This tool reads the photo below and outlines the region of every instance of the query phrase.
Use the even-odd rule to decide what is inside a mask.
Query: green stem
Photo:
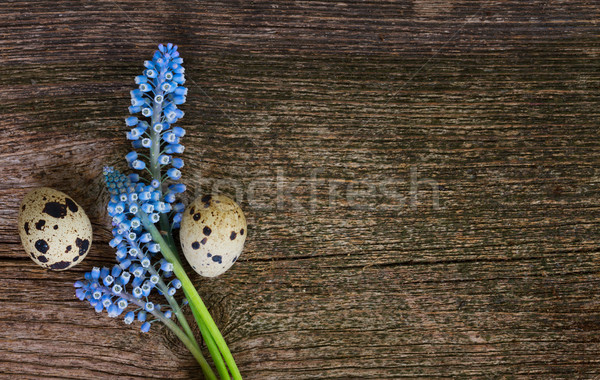
[[[222,354],[224,359],[228,366],[235,380],[241,380],[242,378],[234,359],[223,337],[202,300],[182,267],[175,266],[174,271],[176,275],[182,282],[184,289],[192,289],[189,292],[188,300],[194,308],[195,306],[198,313],[205,324]]]
[[[201,366],[203,372],[206,378],[212,380],[216,380],[217,378],[210,366],[195,343],[195,342],[190,339],[185,332],[178,327],[174,322],[167,318],[163,316],[164,319],[158,317],[165,325],[173,331],[189,350],[196,359]]]
[[[200,329],[202,335],[205,341],[210,354],[214,362],[218,372],[222,380],[229,380],[230,376],[222,356],[214,340],[214,339],[210,333],[196,308],[191,305],[189,305]],[[186,298],[188,295],[184,288],[184,293],[186,293]]]
[[[191,329],[184,315],[180,310],[179,305],[175,299],[168,294],[168,286],[164,282],[162,278],[153,266],[149,266],[147,269],[150,274],[157,276],[159,280],[157,286],[162,293],[174,312],[180,323],[182,327],[190,339],[195,345],[199,350],[199,346]],[[137,249],[141,252],[140,248],[136,242],[128,238],[127,239],[129,244]]]
[[[182,330],[171,320],[165,317],[163,313],[156,309],[154,309],[151,313],[170,329],[182,342],[189,350],[200,365],[204,375],[208,379],[213,380],[217,380],[216,376],[212,370],[212,369],[204,357],[197,344],[188,337],[186,333]],[[141,301],[126,293],[115,294],[111,291],[113,290],[106,287],[101,287],[104,293],[109,293],[124,298],[129,302],[136,305],[144,310],[144,305]]]
[[[223,380],[229,380],[230,376],[221,354],[213,339],[196,309],[190,305],[191,310],[198,325],[201,333],[206,343],[208,349],[214,362],[220,377]],[[158,286],[161,291],[162,291],[173,310],[177,310],[176,315],[180,323],[192,341],[198,345],[183,313],[178,309],[178,305],[174,298],[168,295],[168,288],[160,276]],[[149,267],[149,271],[153,274],[156,274],[156,270],[152,267]],[[186,289],[183,289],[186,296],[188,296]],[[175,255],[179,258],[176,251],[174,251]]]
[[[141,211],[138,213],[147,231],[150,232],[153,238],[161,247],[161,252],[166,259],[174,265],[174,273],[181,282],[191,307],[195,309],[211,335],[220,351],[235,380],[241,380],[242,378],[234,359],[224,339],[206,307],[176,256],[170,247],[156,227],[148,218],[146,214]]]
[[[199,327],[201,333],[207,345],[207,347],[212,357],[220,377],[223,380],[229,380],[230,377],[222,357],[212,337],[201,319],[194,308],[190,307]],[[199,347],[186,319],[174,298],[168,295],[168,288],[160,276],[158,286],[165,296],[171,307],[174,311],[177,310],[176,315],[184,330],[199,349]],[[156,273],[153,267],[149,267],[149,272]],[[187,293],[184,288],[184,292],[187,298]]]
[[[220,349],[236,380],[241,378],[234,360],[224,340],[193,285],[187,276],[181,264],[170,228],[170,224],[166,215],[161,213],[159,224],[161,232],[150,221],[145,213],[140,212],[140,216],[146,228],[152,235],[154,240],[160,244],[164,257],[174,265],[174,273],[181,282],[188,301],[191,299],[190,306],[220,375],[222,379],[229,380],[230,378],[220,353]],[[161,145],[160,134],[154,131],[153,126],[160,121],[160,116],[162,112],[162,105],[154,103],[153,114],[151,119],[150,132],[152,143],[150,151],[150,171],[153,178],[161,181],[161,168],[158,160]],[[192,341],[191,345],[196,347],[197,351],[200,352],[197,343],[185,318],[178,308],[176,315],[188,336],[188,340]],[[176,304],[174,299],[170,300],[167,293],[162,291],[173,309],[172,301]],[[163,95],[163,91],[159,90],[155,95]],[[163,76],[166,69],[162,69],[159,75]],[[162,185],[158,190],[162,193]],[[169,320],[172,324],[176,326],[173,322]]]
[[[168,288],[160,276],[158,286],[167,301],[171,307],[183,329],[190,339],[199,350],[200,348],[192,331],[185,317],[178,304],[174,298],[168,294]],[[156,273],[153,267],[149,267],[149,271]]]

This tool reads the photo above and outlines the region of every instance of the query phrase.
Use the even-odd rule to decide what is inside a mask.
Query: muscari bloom
[[[94,268],[84,275],[84,280],[75,283],[77,297],[90,303],[97,312],[107,311],[109,317],[117,317],[123,314],[125,323],[130,324],[134,322],[137,314],[138,320],[145,321],[147,313],[162,313],[167,319],[173,315],[169,305],[156,304],[149,300],[153,291],[162,295],[174,296],[182,284],[178,279],[168,280],[172,277],[173,265],[160,256],[160,246],[145,229],[141,218],[158,221],[160,213],[167,214],[171,212],[171,204],[161,201],[162,197],[157,187],[133,181],[139,180],[137,174],[127,176],[107,166],[104,170],[105,181],[111,197],[107,209],[113,225],[113,238],[108,244],[116,250],[117,263],[111,268]],[[146,322],[141,325],[141,331],[146,332],[150,329],[150,322]],[[125,312],[129,305],[137,306],[138,310]],[[140,201],[141,196],[147,201]]]
[[[132,324],[136,319],[142,323],[140,328],[142,332],[148,332],[153,321],[147,319],[148,314],[158,315],[171,318],[173,311],[169,304],[162,305],[149,300],[154,293],[168,297],[174,296],[182,283],[173,277],[173,265],[160,256],[161,247],[144,227],[144,223],[155,223],[166,221],[171,229],[179,228],[184,205],[177,202],[177,195],[185,191],[185,185],[175,182],[181,178],[182,159],[173,155],[183,153],[184,148],[179,139],[185,135],[185,129],[175,125],[185,114],[177,107],[186,101],[187,89],[182,86],[185,82],[183,61],[174,45],[159,46],[151,61],[145,61],[143,74],[135,78],[137,88],[131,91],[130,113],[138,116],[130,116],[125,119],[126,126],[131,128],[125,135],[135,149],[124,156],[130,168],[143,172],[149,172],[152,178],[148,180],[136,173],[127,176],[109,166],[104,168],[104,178],[110,197],[107,209],[112,221],[113,238],[108,244],[116,250],[117,263],[111,268],[95,268],[84,274],[84,279],[75,283],[77,297],[88,302],[98,312],[107,311],[109,317],[123,317],[125,323]]]

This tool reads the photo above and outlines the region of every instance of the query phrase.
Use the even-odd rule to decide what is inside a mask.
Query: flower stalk
[[[182,287],[197,320],[200,326],[204,325],[207,331],[203,335],[206,341],[211,337],[230,370],[234,379],[241,379],[241,375],[233,357],[223,337],[206,307],[176,256],[176,253],[172,251],[160,232],[156,228],[154,225],[149,222],[147,215],[142,215],[142,220],[146,228],[152,235],[153,239],[161,245],[163,256],[169,261],[173,263],[173,272],[182,283]],[[216,355],[212,355],[214,360]]]
[[[198,362],[206,379],[217,378],[204,356],[182,309],[188,303],[220,378],[225,380],[242,378],[234,359],[221,333],[183,267],[172,232],[179,227],[185,206],[177,201],[177,195],[185,191],[185,185],[176,182],[181,178],[180,170],[184,165],[183,160],[173,156],[184,152],[180,141],[186,131],[174,124],[185,115],[177,106],[184,103],[187,92],[181,58],[176,45],[160,45],[151,62],[146,60],[144,74],[135,78],[138,88],[131,92],[132,101],[129,110],[132,114],[140,113],[145,120],[132,116],[126,119],[126,125],[132,129],[126,134],[135,149],[124,157],[132,169],[151,174],[148,180],[135,173],[126,176],[110,167],[104,169],[105,181],[111,197],[107,210],[112,219],[114,237],[109,244],[116,249],[117,264],[110,268],[93,268],[91,272],[85,273],[84,279],[75,283],[77,297],[90,303],[97,312],[107,311],[110,318],[124,315],[125,323],[130,324],[137,320],[142,322],[141,331],[148,332],[153,322],[162,322],[181,340]],[[186,297],[181,303],[174,297],[179,288]],[[155,303],[155,294],[162,295],[167,303]],[[142,148],[150,150],[147,154],[136,152]],[[138,306],[135,311],[127,311],[129,306]],[[148,315],[154,316],[156,320],[146,321]],[[179,325],[171,319],[174,314]]]

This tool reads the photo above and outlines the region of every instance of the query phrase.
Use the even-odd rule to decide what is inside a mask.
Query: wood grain
[[[245,252],[231,270],[216,280],[195,279],[246,379],[421,378],[597,378],[600,374],[600,304],[597,297],[600,211],[599,85],[600,81],[600,5],[591,1],[308,1],[60,1],[3,1],[0,6],[0,375],[7,378],[200,378],[195,361],[169,332],[156,327],[149,335],[99,314],[75,298],[71,284],[94,265],[108,265],[114,260],[100,174],[103,165],[123,166],[123,156],[128,150],[123,122],[133,79],[159,42],[177,42],[185,62],[190,95],[184,109],[187,197],[216,188],[237,195],[250,223]],[[18,202],[28,190],[46,185],[68,193],[88,211],[94,227],[94,244],[85,262],[66,273],[51,273],[38,268],[21,250],[16,223]]]

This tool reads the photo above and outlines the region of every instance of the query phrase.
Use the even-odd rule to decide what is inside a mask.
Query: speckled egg
[[[245,217],[239,205],[229,197],[222,195],[206,195],[198,198],[186,208],[182,219],[180,233],[180,239],[183,251],[188,262],[196,272],[205,277],[215,277],[225,272],[235,263],[242,251],[247,233],[247,226]]]
[[[45,187],[32,190],[24,198],[20,207],[18,221],[19,233],[23,247],[34,262],[45,268],[53,270],[65,270],[82,261],[88,253],[92,240],[92,226],[84,210],[69,196],[59,191]]]

